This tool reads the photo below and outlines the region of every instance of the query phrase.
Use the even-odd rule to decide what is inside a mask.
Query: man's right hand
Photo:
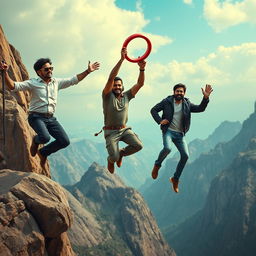
[[[121,49],[121,60],[124,60],[126,55],[127,55],[127,48],[125,47]]]
[[[3,71],[7,72],[8,68],[8,66],[5,61],[1,61],[0,64],[0,70]]]
[[[4,72],[5,80],[6,84],[10,90],[13,90],[15,87],[14,81],[9,77],[8,72],[7,72],[9,67],[5,61],[4,60],[0,62],[0,71],[3,71]]]
[[[162,125],[168,124],[170,122],[166,119],[164,119],[159,123]]]

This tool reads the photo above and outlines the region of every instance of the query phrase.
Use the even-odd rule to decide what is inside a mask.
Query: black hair
[[[44,66],[47,62],[48,63],[51,65],[52,63],[50,59],[51,58],[41,58],[37,60],[34,65],[34,69],[37,74],[37,71],[41,69],[43,65]]]
[[[121,78],[120,77],[116,77],[115,76],[114,81],[116,81],[120,80],[122,83],[123,85],[123,82]]]
[[[122,84],[122,91],[124,91],[124,88],[122,79],[119,77],[115,77],[114,79],[114,83],[115,81],[119,81],[120,80]]]
[[[180,88],[180,87],[184,89],[184,92],[186,92],[186,86],[184,84],[180,83],[176,84],[173,88],[173,92],[174,91],[178,88]]]

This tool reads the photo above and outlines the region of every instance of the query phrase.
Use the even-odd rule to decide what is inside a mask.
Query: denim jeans
[[[40,153],[44,156],[49,156],[50,154],[55,152],[63,148],[67,147],[70,143],[68,136],[61,125],[59,123],[56,119],[55,117],[43,117],[37,114],[30,114],[28,118],[28,121],[30,125],[34,130],[37,134],[34,139],[34,142],[38,144],[45,144],[49,142],[52,135],[52,137],[56,139],[40,149]]]
[[[178,150],[180,154],[180,159],[176,168],[176,172],[174,173],[174,177],[176,180],[180,180],[179,179],[187,161],[189,157],[188,147],[184,137],[184,134],[180,132],[173,131],[169,129],[162,135],[163,139],[163,148],[160,152],[158,158],[155,162],[155,166],[156,165],[161,167],[161,165],[164,160],[171,151],[172,142],[175,145]]]

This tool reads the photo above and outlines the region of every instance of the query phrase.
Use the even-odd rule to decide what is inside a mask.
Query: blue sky
[[[101,62],[101,69],[93,73],[77,86],[60,92],[58,100],[57,113],[58,118],[69,133],[82,132],[92,134],[102,126],[103,121],[101,97],[101,91],[105,84],[110,71],[120,57],[120,51],[123,41],[130,35],[136,33],[145,34],[152,41],[153,49],[147,60],[145,85],[130,105],[129,122],[136,130],[151,129],[158,129],[149,113],[150,108],[164,98],[172,93],[171,89],[175,83],[183,82],[188,86],[187,95],[193,103],[199,103],[202,97],[201,88],[207,83],[212,85],[214,89],[208,108],[205,113],[193,115],[192,126],[189,136],[205,138],[211,132],[224,120],[243,121],[253,112],[255,97],[256,73],[256,0],[221,0],[115,0],[46,0],[42,1],[26,0],[11,0],[1,3],[0,22],[7,38],[20,52],[24,63],[28,69],[31,77],[35,76],[32,66],[37,58],[47,56],[51,57],[55,68],[53,73],[57,77],[66,77],[79,73],[85,69],[89,60]],[[136,82],[138,75],[138,65],[126,61],[121,68],[119,75],[123,78],[126,90]],[[130,53],[144,50],[144,42],[137,40],[137,44],[131,44]]]

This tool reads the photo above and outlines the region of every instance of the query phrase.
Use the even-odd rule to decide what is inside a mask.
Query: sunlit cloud
[[[222,1],[216,0],[205,0],[204,5],[204,16],[208,23],[216,32],[220,32],[232,26],[247,22],[252,24],[256,24],[256,18],[255,14],[256,10],[256,1],[254,0],[235,1],[229,0]]]
[[[211,83],[217,86],[223,87],[232,85],[237,89],[241,84],[245,84],[252,85],[252,83],[256,83],[256,75],[253,79],[252,72],[256,70],[256,43],[245,43],[240,45],[231,47],[227,47],[221,46],[215,52],[208,55],[208,56],[199,58],[198,60],[192,63],[190,62],[183,62],[171,61],[168,65],[170,71],[169,75],[170,79],[174,82],[184,81],[188,81],[192,84],[205,83]]]
[[[170,62],[163,64],[165,58],[157,59],[157,53],[162,47],[172,43],[171,37],[150,33],[145,33],[145,27],[152,21],[145,19],[142,9],[141,1],[137,1],[136,11],[128,11],[117,7],[114,0],[59,0],[53,5],[51,0],[37,1],[20,1],[10,0],[2,3],[4,11],[1,17],[9,27],[7,37],[21,53],[22,58],[32,77],[35,76],[32,66],[38,57],[51,57],[54,67],[54,75],[58,77],[68,77],[86,70],[89,61],[99,61],[101,65],[100,70],[91,74],[83,81],[76,86],[61,92],[58,101],[58,107],[62,112],[80,115],[82,106],[84,110],[84,119],[92,120],[95,116],[102,117],[102,106],[101,93],[111,70],[120,58],[120,50],[125,39],[132,34],[141,33],[147,36],[152,42],[152,51],[147,60],[145,75],[146,79],[145,84],[136,97],[136,103],[131,104],[137,107],[135,116],[139,118],[148,117],[150,107],[164,97],[170,94],[173,85],[180,82],[187,84],[191,88],[188,93],[197,94],[200,87],[207,83],[213,84],[217,95],[219,90],[232,90],[232,97],[239,98],[242,93],[242,85],[246,84],[249,89],[256,85],[256,43],[248,43],[229,47],[219,46],[214,52],[205,54],[194,61],[172,59]],[[226,28],[242,22],[248,22],[255,23],[255,5],[252,0],[236,2],[232,1],[225,1],[205,0],[204,14],[209,24],[217,31],[221,31]],[[123,78],[126,90],[136,83],[139,73],[138,64],[125,61],[120,70],[119,75]],[[138,50],[143,52],[146,48],[144,40],[139,40],[135,48],[128,53],[134,55]],[[193,4],[193,1],[182,1],[187,4]]]

